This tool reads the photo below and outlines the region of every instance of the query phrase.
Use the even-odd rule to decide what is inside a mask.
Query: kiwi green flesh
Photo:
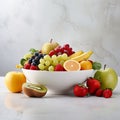
[[[29,89],[36,90],[34,91],[40,92],[44,92],[42,93],[47,92],[47,88],[46,87],[42,85],[38,85],[30,83],[25,83],[24,86],[25,87]]]

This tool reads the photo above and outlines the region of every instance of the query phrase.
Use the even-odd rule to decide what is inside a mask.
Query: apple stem
[[[51,38],[50,43],[52,43],[53,39],[52,40]]]
[[[104,71],[106,67],[106,63],[104,66]]]

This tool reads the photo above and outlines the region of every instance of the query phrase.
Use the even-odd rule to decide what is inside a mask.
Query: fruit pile
[[[73,89],[73,92],[75,96],[80,97],[84,97],[88,95],[89,96],[95,96],[99,97],[110,98],[112,95],[112,89],[111,88],[107,88],[103,89],[102,90],[100,81],[94,78],[90,77],[91,78],[87,78],[87,80],[84,80],[86,81],[80,84],[75,85]]]
[[[34,49],[30,49],[28,53],[24,55],[22,59],[20,60],[20,64],[16,66],[18,67],[16,68],[21,68],[33,70],[50,71],[76,71],[81,70],[96,69],[100,69],[102,64],[94,62],[89,59],[93,52],[94,51],[90,50],[86,52],[84,52],[81,50],[75,52],[72,47],[68,44],[62,45],[64,46],[59,45],[57,42],[53,42],[52,39],[50,42],[46,43],[42,46],[42,49],[38,50]]]
[[[15,67],[20,68],[21,68],[33,70],[50,71],[76,71],[93,69],[96,70],[94,77],[87,78],[84,83],[78,84],[74,86],[73,91],[74,95],[78,97],[91,96],[97,96],[101,97],[110,98],[112,95],[113,90],[114,90],[118,82],[118,76],[115,70],[111,68],[101,69],[101,64],[98,62],[92,61],[90,58],[93,53],[92,49],[86,52],[85,52],[81,50],[75,51],[73,49],[69,44],[66,44],[62,46],[60,45],[56,42],[53,42],[52,40],[49,42],[44,44],[40,50],[33,49],[33,48],[29,50],[29,52],[23,56],[24,57],[20,60],[20,64]],[[44,86],[40,86],[32,84],[25,83],[23,86],[23,92],[29,96],[35,96],[40,97],[45,95],[47,91],[47,88]],[[15,85],[18,86],[18,84]]]

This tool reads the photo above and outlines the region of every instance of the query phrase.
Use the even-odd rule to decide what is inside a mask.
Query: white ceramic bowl
[[[42,71],[32,70],[22,69],[23,72],[29,82],[37,84],[42,84],[46,86],[50,92],[57,94],[65,94],[69,93],[73,86],[78,83],[82,83],[84,81],[89,77],[92,77],[94,72],[94,70],[89,70],[73,71],[69,72],[65,71],[57,72]]]

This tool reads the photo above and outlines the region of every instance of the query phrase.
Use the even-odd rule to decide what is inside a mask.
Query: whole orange
[[[22,87],[23,83],[27,82],[26,81],[26,78],[24,74],[21,72],[13,71],[8,72],[5,76],[4,81],[5,79],[5,84],[9,91],[16,93],[21,92],[22,91]]]
[[[80,62],[81,68],[81,70],[87,70],[92,69],[92,62],[89,61],[89,60],[85,60]]]

